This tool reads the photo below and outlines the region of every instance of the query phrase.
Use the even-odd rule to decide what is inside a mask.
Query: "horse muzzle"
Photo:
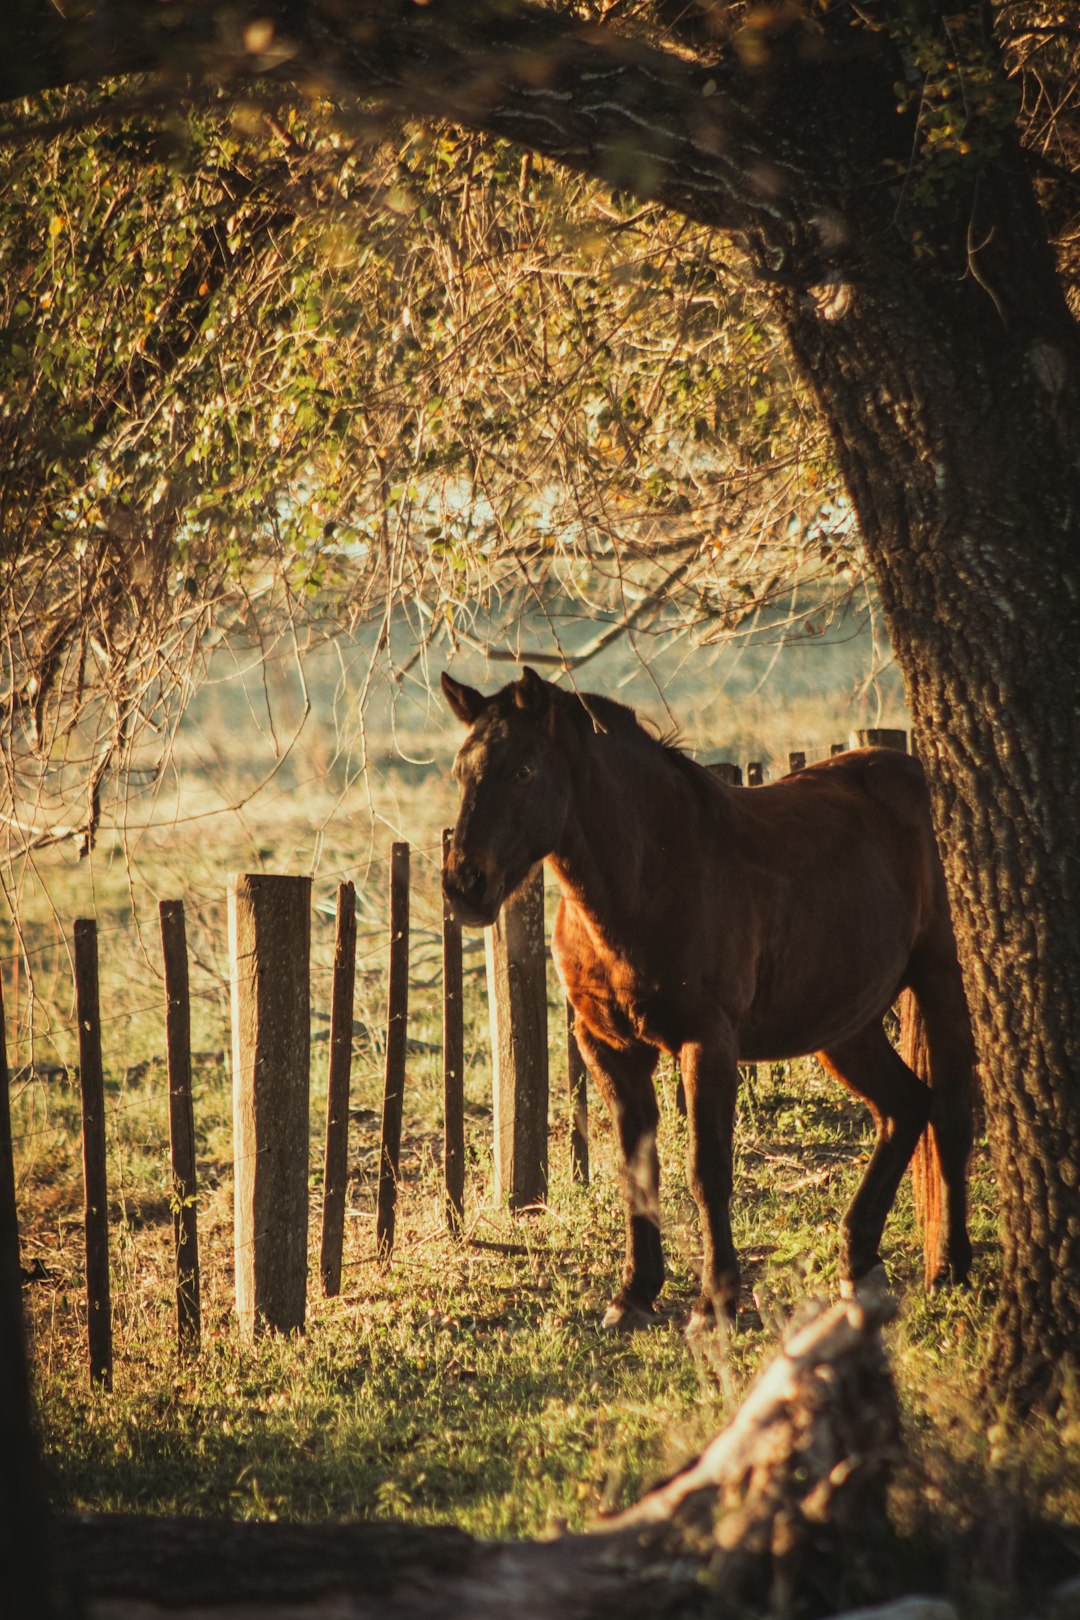
[[[456,920],[462,925],[470,927],[484,927],[492,925],[496,920],[506,892],[505,881],[500,875],[485,864],[452,853],[444,869],[442,882],[443,892]]]

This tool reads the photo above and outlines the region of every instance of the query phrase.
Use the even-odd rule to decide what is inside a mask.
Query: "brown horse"
[[[877,1143],[842,1225],[841,1279],[849,1290],[879,1264],[878,1245],[902,1176],[930,1119],[940,1191],[938,1227],[927,1235],[934,1276],[961,1282],[970,1264],[965,1185],[971,1138],[972,1040],[923,774],[916,760],[895,751],[865,748],[835,757],[752,791],[727,785],[676,747],[650,736],[628,708],[598,695],[566,693],[527,670],[491,697],[442,675],[448,705],[469,730],[454,764],[462,802],[443,876],[444,892],[462,923],[485,927],[537,862],[545,860],[562,888],[552,949],[575,1016],[581,1052],[614,1118],[624,1166],[627,1233],[623,1283],[604,1325],[626,1328],[648,1320],[664,1276],[659,1220],[658,1110],[652,1076],[661,1051],[679,1059],[687,1103],[689,1180],[699,1211],[704,1254],[696,1321],[735,1311],[740,1277],[729,1221],[738,1061],[778,1060],[815,1052],[829,1070],[870,1105]],[[930,1087],[921,1082],[888,1042],[882,1019],[906,986],[914,992],[924,1022]]]

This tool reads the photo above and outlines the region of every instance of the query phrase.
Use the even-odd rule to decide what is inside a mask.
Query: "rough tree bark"
[[[1002,70],[982,0],[760,8],[726,51],[694,8],[656,6],[680,31],[678,51],[577,24],[569,12],[473,3],[361,8],[351,22],[315,1],[258,7],[298,44],[272,70],[304,77],[322,57],[337,86],[417,115],[443,116],[505,137],[736,235],[772,294],[799,362],[824,412],[851,492],[904,676],[931,788],[977,1040],[1002,1203],[1003,1276],[989,1368],[991,1393],[1021,1404],[1055,1401],[1080,1347],[1080,820],[1080,717],[1074,699],[1080,667],[1080,337],[1064,300],[1025,160],[1015,143]],[[101,71],[101,36],[79,38],[45,0],[26,0],[0,66],[0,97]],[[114,0],[106,19],[115,31],[109,70],[173,60],[132,0]],[[184,66],[220,73],[222,57],[207,54],[206,8],[188,10]],[[925,107],[963,106],[962,139],[923,140]]]
[[[929,775],[986,1097],[1001,1204],[1003,1282],[989,1365],[992,1391],[1006,1398],[1055,1400],[1080,1343],[1080,827],[1075,812],[1080,776],[1075,694],[1080,674],[1077,560],[1080,537],[1080,346],[1020,171],[985,186],[955,228],[979,243],[976,264],[963,243],[943,243],[927,269],[900,251],[866,251],[848,311],[837,318],[788,298],[787,330],[829,420],[857,511],[913,711],[919,752]]]

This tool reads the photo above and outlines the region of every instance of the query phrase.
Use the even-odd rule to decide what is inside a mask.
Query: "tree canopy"
[[[677,607],[680,623],[707,634],[734,628],[761,601],[807,578],[842,600],[864,576],[857,528],[817,417],[790,362],[767,294],[789,274],[752,264],[739,243],[695,222],[739,224],[738,186],[768,194],[767,167],[726,153],[755,116],[777,121],[773,83],[820,70],[876,76],[882,34],[897,73],[897,131],[876,158],[899,203],[921,199],[926,214],[986,158],[986,123],[1001,137],[1017,100],[1068,283],[1075,285],[1075,33],[1051,6],[1001,6],[1012,74],[1004,83],[984,59],[990,41],[958,10],[942,31],[928,13],[817,6],[362,7],[343,16],[328,6],[176,7],[168,30],[149,26],[144,7],[112,8],[91,27],[29,3],[18,13],[0,93],[35,92],[9,104],[3,143],[0,513],[10,756],[24,765],[12,802],[37,798],[37,812],[16,820],[18,841],[92,838],[101,781],[148,719],[167,735],[191,689],[209,624],[260,620],[270,635],[304,611],[345,623],[405,608],[420,639],[468,637],[476,601],[547,592],[627,619]],[[503,143],[491,129],[529,140],[529,97],[600,63],[613,82],[632,73],[672,103],[663,142],[695,142],[716,170],[700,193],[667,194],[661,159],[625,108],[591,131],[578,108],[582,152],[555,145],[552,161]],[[690,123],[681,78],[691,68],[698,98]],[[841,283],[826,264],[815,298]],[[496,78],[508,105],[492,110]]]
[[[815,420],[744,260],[701,228],[514,152],[502,142],[443,124],[382,126],[325,100],[261,82],[133,113],[128,82],[43,96],[31,112],[63,130],[7,146],[4,196],[3,563],[11,757],[21,759],[21,797],[40,795],[34,820],[19,819],[18,840],[92,837],[98,784],[149,720],[170,730],[190,690],[209,625],[259,620],[268,634],[300,613],[329,627],[407,611],[419,641],[468,639],[478,602],[542,597],[557,638],[558,596],[575,612],[641,618],[663,610],[702,634],[733,626],[797,577],[845,598],[862,576],[855,531]],[[89,726],[95,746],[72,755],[67,739]]]

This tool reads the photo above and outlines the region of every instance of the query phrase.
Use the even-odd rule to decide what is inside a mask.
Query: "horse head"
[[[461,793],[458,817],[443,874],[443,890],[458,920],[471,927],[493,924],[504,900],[514,892],[535,865],[554,850],[566,824],[571,796],[571,776],[565,748],[560,742],[560,692],[527,667],[520,678],[489,697],[443,673],[442,688],[453,714],[469,729],[452,768]]]

